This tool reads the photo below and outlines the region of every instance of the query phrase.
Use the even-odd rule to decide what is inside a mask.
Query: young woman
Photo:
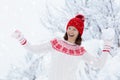
[[[97,68],[101,68],[104,65],[107,58],[107,56],[110,50],[110,45],[108,44],[104,44],[104,49],[101,51],[103,52],[101,57],[99,58],[97,58],[88,53],[84,47],[84,46],[80,45],[82,44],[82,39],[81,37],[83,33],[84,25],[84,21],[85,19],[83,15],[80,14],[76,16],[69,21],[66,28],[66,32],[63,39],[56,38],[47,43],[45,43],[38,45],[32,45],[23,37],[19,31],[15,31],[14,35],[26,49],[35,53],[39,53],[37,54],[44,53],[51,53],[52,56],[50,70],[49,68],[48,75],[48,79],[51,80],[76,80],[76,72],[78,65],[78,63],[81,61],[79,60],[83,60],[87,63]]]

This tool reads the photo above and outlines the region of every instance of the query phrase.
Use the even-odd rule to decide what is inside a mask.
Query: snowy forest
[[[83,40],[84,41],[88,43],[88,47],[91,51],[89,52],[93,53],[98,52],[95,56],[99,56],[101,52],[100,51],[100,50],[95,48],[99,47],[95,44],[93,45],[92,50],[90,45],[96,41],[93,40],[97,39],[99,40],[103,38],[101,38],[101,34],[103,29],[113,28],[115,31],[115,37],[112,48],[112,52],[110,54],[108,61],[102,70],[98,70],[94,69],[90,66],[81,62],[81,66],[79,71],[78,69],[78,72],[80,77],[81,78],[77,80],[120,80],[120,48],[120,26],[119,28],[120,22],[120,1],[118,0],[18,0],[0,0],[0,53],[0,80],[50,80],[48,79],[47,78],[47,71],[49,64],[50,59],[50,55],[36,55],[30,52],[25,50],[19,43],[19,42],[12,38],[11,35],[15,30],[20,30],[24,35],[32,44],[36,44],[41,43],[45,41],[47,41],[57,36],[63,37],[63,35],[65,32],[65,27],[68,20],[78,14],[84,14],[85,18],[85,27],[84,32],[82,36]]]

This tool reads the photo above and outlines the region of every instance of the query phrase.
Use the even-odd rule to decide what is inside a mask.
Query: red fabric
[[[64,42],[66,41],[60,40],[55,39],[51,41],[51,44],[54,49],[65,54],[71,55],[74,56],[79,56],[83,55],[86,51],[85,51],[84,47],[82,47],[78,45],[72,45],[68,43]]]
[[[84,16],[80,14],[78,15],[74,18],[70,19],[70,20],[67,25],[66,30],[67,30],[69,26],[71,26],[75,27],[79,32],[81,36],[83,34],[84,24]]]
[[[25,45],[27,42],[28,41],[24,39],[21,43],[21,45]]]
[[[111,52],[108,50],[103,50],[103,52]]]

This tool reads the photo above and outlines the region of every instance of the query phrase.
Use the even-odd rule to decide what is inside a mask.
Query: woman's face
[[[77,29],[75,27],[71,26],[69,26],[67,30],[68,40],[74,40],[75,41],[79,33]]]

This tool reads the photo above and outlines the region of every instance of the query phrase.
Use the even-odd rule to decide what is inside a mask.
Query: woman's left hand
[[[104,52],[110,52],[112,46],[114,41],[115,34],[115,30],[113,28],[109,28],[107,29],[103,29],[102,32],[102,36],[101,37],[104,41],[103,53]]]

